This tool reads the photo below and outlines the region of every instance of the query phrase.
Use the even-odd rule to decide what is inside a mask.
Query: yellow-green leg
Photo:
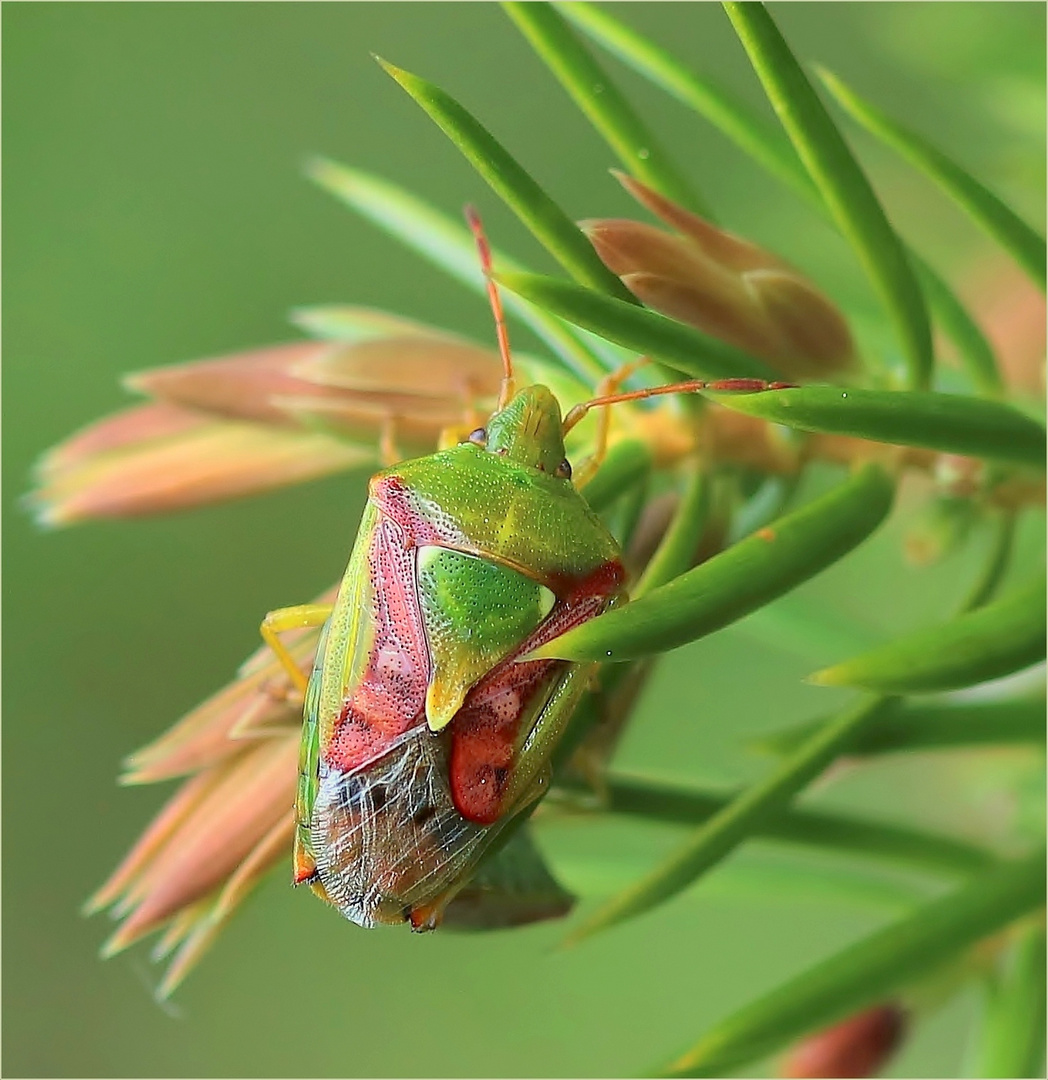
[[[593,477],[606,456],[610,426],[610,410],[604,407],[599,414],[593,452],[574,470],[574,481],[577,487],[583,487]],[[650,362],[649,357],[641,357],[637,360],[625,363],[616,370],[608,375],[597,385],[594,401],[599,401],[610,395],[615,395],[623,383],[635,372]],[[564,420],[564,431],[567,431],[583,418],[592,406],[593,401],[576,406],[570,410]]]
[[[321,626],[330,615],[333,609],[333,605],[304,604],[275,610],[267,614],[260,627],[261,636],[274,653],[298,690],[304,694],[309,680],[283,643],[279,640],[279,635],[290,630]]]

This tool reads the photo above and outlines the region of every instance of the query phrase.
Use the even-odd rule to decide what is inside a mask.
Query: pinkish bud
[[[242,750],[244,740],[280,736],[290,733],[297,738],[301,729],[302,699],[295,692],[287,672],[268,645],[264,645],[242,665],[235,679],[192,710],[161,736],[125,759],[127,771],[121,779],[124,784],[151,783],[187,775],[217,765]],[[284,645],[305,674],[311,669],[320,633],[319,629],[305,628],[288,631],[283,637]],[[318,604],[332,604],[337,592],[337,584],[312,601]]]
[[[580,225],[607,266],[648,306],[761,358],[792,377],[818,377],[847,367],[854,358],[854,347],[846,321],[834,305],[790,265],[752,243],[717,228],[631,178],[616,174],[625,187],[646,207],[679,232],[674,235],[648,225],[621,219],[583,221]]]
[[[196,798],[186,801],[184,789],[173,798],[179,812],[171,814],[170,830],[144,859],[139,851],[133,878],[126,886],[124,907],[134,908],[103,949],[106,955],[114,954],[168,921],[179,912],[205,897],[230,877],[261,841],[286,815],[294,802],[299,738],[293,733],[281,738],[262,740],[247,744],[240,754],[211,773],[201,773],[187,784]],[[112,883],[105,885],[95,903],[104,902],[112,892]],[[123,866],[116,876],[127,878],[127,868]]]
[[[29,498],[41,524],[55,526],[92,518],[130,517],[171,511],[259,492],[333,473],[379,459],[380,445],[404,453],[433,451],[444,429],[473,423],[476,416],[489,411],[498,390],[501,369],[493,353],[452,336],[371,312],[350,310],[358,325],[365,316],[366,328],[355,341],[301,342],[149,370],[126,377],[125,385],[158,400],[94,423],[45,455],[38,466],[39,489]]]
[[[157,997],[163,999],[170,996],[209,947],[242,901],[278,861],[286,857],[292,844],[295,828],[294,812],[289,811],[265,834],[224,884],[213,906],[209,905],[199,912],[190,906],[181,918],[176,919],[154,952],[154,958],[160,959],[177,944],[181,944],[157,989]]]
[[[789,1078],[859,1078],[876,1076],[902,1041],[906,1027],[906,1014],[896,1004],[885,1004],[862,1011],[835,1025],[807,1037],[796,1044],[784,1059],[780,1075]]]
[[[436,442],[435,424],[445,416],[456,423],[471,403],[497,394],[501,370],[492,352],[454,337],[433,331],[369,338],[355,342],[301,342],[245,352],[226,357],[172,365],[129,375],[124,381],[127,387],[162,401],[222,417],[290,427],[302,427],[294,402],[311,401],[317,410],[337,414],[342,406],[350,413],[359,405],[364,416],[380,413],[410,422],[421,419],[426,425],[425,437],[430,444]],[[375,440],[378,433],[372,421],[367,433]]]
[[[198,429],[208,422],[201,415],[161,401],[131,408],[90,424],[41,456],[36,466],[37,477],[47,482],[73,467],[101,454],[134,446],[145,441],[177,437]]]
[[[29,499],[41,524],[53,527],[93,518],[122,518],[172,511],[259,492],[344,470],[375,457],[376,453],[323,434],[297,431],[244,422],[213,420],[185,411],[180,425],[174,422],[174,406],[146,406],[101,420],[45,456],[39,470],[40,486]],[[92,453],[90,446],[109,447]]]
[[[331,350],[331,345],[315,342],[300,342],[244,352],[225,357],[176,364],[130,374],[122,379],[125,387],[155,399],[218,417],[295,427],[293,421],[273,403],[273,398],[310,392],[321,396],[325,391],[295,376],[292,371],[299,364]]]

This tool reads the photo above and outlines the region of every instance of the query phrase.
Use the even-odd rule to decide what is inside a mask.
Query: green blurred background
[[[110,928],[77,912],[164,798],[165,788],[117,789],[117,762],[226,680],[255,643],[261,613],[311,597],[341,573],[362,502],[362,474],[177,517],[40,533],[19,506],[35,456],[79,426],[125,404],[121,372],[293,338],[283,314],[295,304],[341,301],[375,305],[491,340],[487,307],[346,212],[300,176],[303,158],[317,151],[410,186],[448,212],[475,201],[498,242],[538,269],[550,263],[423,115],[368,57],[373,51],[444,86],[477,113],[574,217],[629,215],[631,205],[606,170],[613,159],[493,4],[222,3],[213,4],[25,3],[4,5],[5,406],[4,1073],[31,1076],[630,1075],[669,1058],[732,1007],[887,919],[929,883],[754,844],[685,897],[571,952],[555,951],[563,925],[472,937],[359,930],[273,875],[165,1012],[150,997],[157,975],[142,947],[102,964],[95,953]],[[823,4],[772,5],[793,46],[930,135],[1041,225],[1044,197],[1044,5],[992,3]],[[830,709],[847,696],[801,685],[801,676],[837,656],[785,648],[781,625],[766,615],[669,656],[646,695],[618,760],[658,775],[727,785],[766,766],[740,747],[747,735]],[[879,318],[845,245],[700,121],[609,61],[609,66],[728,225],[789,256],[846,303]],[[906,506],[879,539],[805,589],[800,599],[842,625],[838,646],[935,620],[958,602],[988,545],[986,534],[929,572],[910,569],[899,554]],[[1006,830],[1012,810],[1005,788],[1033,767],[1023,755],[999,753],[977,767],[964,755],[878,764],[814,795],[895,820],[912,811],[963,834]],[[917,246],[957,282],[985,263],[991,249],[947,202],[893,158],[855,137],[893,215]],[[545,827],[542,837],[568,884],[606,889],[622,884],[681,839],[673,830],[578,823]],[[761,93],[716,4],[617,4],[617,13],[757,104]],[[891,1070],[898,1075],[957,1075],[974,999],[963,995],[929,1018]],[[1017,574],[1039,557],[1040,529],[1026,524]]]

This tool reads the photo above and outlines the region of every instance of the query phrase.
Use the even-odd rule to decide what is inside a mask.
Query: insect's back
[[[421,918],[430,903],[458,887],[507,822],[540,791],[549,754],[586,685],[588,671],[560,661],[516,661],[531,649],[604,610],[622,590],[623,570],[614,541],[566,477],[555,475],[551,463],[561,453],[557,403],[545,388],[530,387],[513,400],[511,439],[492,449],[468,443],[379,473],[371,480],[368,503],[345,578],[324,632],[307,693],[297,808],[296,880],[309,882],[358,924]],[[528,454],[544,430],[555,438],[538,457]]]

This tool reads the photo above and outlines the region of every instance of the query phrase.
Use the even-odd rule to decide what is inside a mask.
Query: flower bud
[[[344,470],[375,457],[373,453],[323,434],[280,429],[252,423],[217,421],[185,411],[179,432],[173,433],[165,422],[152,434],[152,418],[159,415],[149,405],[99,421],[73,439],[81,445],[63,446],[44,459],[38,471],[39,487],[28,499],[41,525],[54,527],[94,518],[122,518],[172,511],[263,491]],[[82,446],[115,444],[112,449],[83,454]],[[122,439],[128,430],[138,433],[132,442]]]
[[[184,789],[173,797],[179,812],[170,831],[149,858],[141,861],[124,897],[132,911],[104,947],[104,955],[112,955],[159,927],[188,906],[206,897],[235,871],[271,829],[284,819],[295,798],[298,740],[293,736],[276,739],[257,740],[216,770],[208,781],[190,782],[195,799],[186,799]]]
[[[470,420],[490,407],[498,390],[501,369],[493,353],[451,335],[366,310],[347,308],[340,315],[358,328],[355,340],[295,342],[218,358],[158,368],[128,376],[124,385],[155,400],[92,424],[44,456],[37,468],[38,490],[29,498],[41,525],[56,526],[92,518],[128,517],[172,511],[272,489],[378,461],[380,446],[405,453],[432,452],[442,430]]]
[[[851,1078],[872,1077],[878,1073],[902,1041],[906,1026],[906,1014],[896,1004],[883,1004],[858,1013],[839,1023],[807,1037],[796,1044],[784,1060],[780,1075],[789,1078]]]
[[[628,191],[657,216],[677,230],[676,235],[642,223],[619,219],[590,220],[579,223],[603,261],[639,299],[655,310],[690,325],[768,362],[781,372],[795,378],[823,377],[849,367],[855,356],[850,330],[838,309],[795,269],[752,243],[717,228],[631,178],[616,174]]]

